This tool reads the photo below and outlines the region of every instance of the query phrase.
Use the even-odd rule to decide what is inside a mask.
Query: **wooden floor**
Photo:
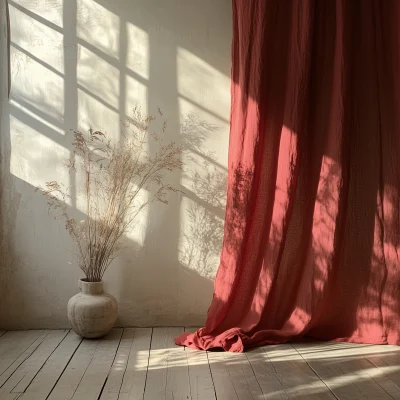
[[[173,344],[173,338],[183,332],[184,328],[128,328],[114,330],[102,340],[83,340],[70,330],[37,331],[0,331],[0,400],[20,399],[25,400],[109,400],[216,399],[220,400],[251,399],[400,399],[400,347],[390,346],[378,346],[331,343],[306,343],[290,345],[267,346],[242,354],[235,354],[219,352],[201,352],[178,347]]]

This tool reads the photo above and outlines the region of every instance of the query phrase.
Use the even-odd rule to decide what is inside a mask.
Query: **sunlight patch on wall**
[[[131,227],[129,231],[124,235],[124,238],[134,243],[136,247],[142,247],[145,242],[147,224],[148,214],[148,209],[144,209],[136,218],[134,223]],[[141,191],[137,197],[138,203],[142,202],[146,202],[149,196],[146,191]],[[130,250],[132,250],[132,246],[128,244]]]
[[[125,75],[125,101],[124,108],[128,117],[132,117],[132,109],[135,107],[139,107],[144,116],[148,111],[148,88],[144,85],[129,75]],[[145,208],[138,216],[134,224],[131,228],[131,231],[126,234],[125,237],[134,243],[139,246],[143,246],[145,240],[148,216],[148,208]],[[143,190],[138,196],[138,200],[143,202],[147,201],[149,194],[147,191]],[[129,131],[126,130],[127,137],[129,138]],[[148,151],[148,143],[144,146]]]
[[[205,110],[185,99],[179,98],[179,107],[181,115],[181,139],[185,144],[188,150],[184,155],[187,162],[191,163],[191,158],[197,158],[196,163],[206,161],[211,162],[223,169],[227,169],[229,132],[229,123],[222,120]]]
[[[25,9],[29,12],[38,16],[43,19],[47,20],[51,23],[61,27],[63,26],[63,1],[67,2],[70,0],[43,0],[39,1],[25,0],[11,0],[9,2],[10,6],[17,5]],[[11,13],[11,6],[10,11]],[[13,29],[14,32],[14,26]]]
[[[119,55],[119,44],[120,18],[110,11],[96,2],[91,0],[78,0],[77,5],[77,36],[105,53],[118,59]]]
[[[47,127],[51,130],[59,135],[65,135],[65,133],[64,129],[60,128],[60,127],[53,124],[47,119],[42,117],[33,111],[25,107],[16,100],[15,99],[11,99],[10,101],[10,105],[30,119],[36,121],[37,123]]]
[[[29,57],[31,56],[43,64],[46,64],[63,74],[64,70],[63,35],[50,27],[26,14],[14,7],[10,6],[10,22],[13,28],[11,40],[13,44],[21,48],[21,51]]]
[[[118,108],[119,102],[119,77],[120,71],[100,57],[83,46],[78,45],[78,63],[77,72],[78,84],[89,91],[92,94],[96,96],[116,109]]]
[[[19,307],[24,317],[23,325],[28,328],[40,323],[59,328],[68,324],[64,305],[76,290],[76,279],[82,276],[70,251],[76,250],[61,221],[54,222],[48,212],[45,198],[33,191],[35,186],[55,179],[71,185],[74,199],[83,190],[82,173],[69,173],[64,163],[74,155],[68,130],[78,128],[85,132],[89,126],[106,131],[111,137],[120,138],[120,118],[129,115],[132,107],[140,105],[144,113],[151,112],[156,118],[155,125],[162,122],[156,111],[159,105],[168,123],[165,141],[174,140],[190,145],[184,157],[186,170],[167,177],[167,182],[179,187],[182,175],[185,195],[169,195],[170,206],[154,205],[143,212],[121,244],[126,247],[106,277],[111,292],[120,296],[121,320],[127,324],[137,323],[151,324],[157,319],[163,323],[185,324],[202,319],[212,293],[212,283],[198,274],[212,278],[219,263],[219,243],[224,211],[226,160],[219,157],[227,151],[229,104],[229,79],[217,71],[229,71],[230,60],[224,56],[229,48],[230,30],[218,25],[220,8],[208,0],[206,9],[201,5],[182,6],[179,1],[166,2],[113,0],[108,2],[93,0],[10,0],[12,40],[16,41],[12,51],[11,136],[12,146],[11,179],[20,203],[15,224],[16,250],[21,256],[20,272],[27,287]],[[80,200],[68,202],[70,215],[82,220],[85,207]],[[188,269],[177,260],[177,241],[181,225],[188,224],[182,231],[180,255]],[[159,285],[152,287],[154,273],[162,276]],[[202,23],[190,21],[199,9]],[[217,32],[210,21],[209,14],[215,15]],[[219,128],[207,134],[208,124],[215,125]],[[153,155],[158,150],[155,143],[150,150]],[[177,54],[177,44],[185,48]],[[180,213],[184,214],[183,223],[179,221]],[[223,13],[230,14],[230,4]],[[8,305],[13,303],[15,299],[8,299]],[[185,17],[184,29],[180,24]]]
[[[86,131],[91,126],[96,130],[106,131],[110,138],[119,138],[120,126],[119,117],[118,113],[100,102],[88,93],[78,89],[78,113],[79,129]]]
[[[227,76],[219,71],[203,60],[187,50],[179,47],[177,50],[177,68],[178,90],[180,95],[187,98],[206,110],[211,111],[221,118],[224,118],[229,113],[230,101],[230,93],[228,89],[231,81]]]
[[[56,179],[68,183],[69,179],[68,172],[64,165],[65,160],[69,157],[69,152],[65,147],[54,142],[52,139],[45,136],[39,131],[33,128],[31,124],[27,124],[11,115],[10,120],[11,143],[12,151],[10,165],[11,174],[16,176],[34,187]],[[31,196],[34,193],[32,188]]]
[[[181,264],[207,278],[214,279],[219,263],[223,237],[225,205],[226,204],[227,158],[229,131],[229,123],[220,116],[226,114],[224,100],[211,109],[208,99],[219,99],[220,85],[225,87],[225,91],[229,92],[229,81],[218,72],[201,60],[187,52],[180,50],[178,54],[178,78],[181,140],[185,148],[182,158],[183,162],[183,172],[181,178],[182,191],[184,192],[180,208],[180,232],[178,248],[178,258]],[[211,87],[207,74],[211,74]]]
[[[129,76],[126,76],[125,86],[126,90],[126,99],[125,104],[128,117],[131,115],[131,109],[138,105],[145,115],[148,111],[148,99],[147,94],[148,90],[146,86],[139,82],[135,79]]]
[[[183,194],[180,210],[180,232],[178,248],[178,259],[185,267],[193,269],[202,276],[213,279],[218,267],[223,238],[224,214],[226,199],[226,190],[227,170],[219,164],[221,157],[213,149],[226,146],[227,135],[221,135],[218,129],[218,125],[212,123],[213,119],[203,111],[194,109],[191,104],[180,101],[182,111],[181,118],[181,134],[185,150],[182,156],[183,164],[183,171],[181,179]],[[219,147],[215,145],[213,137],[219,137],[221,142]],[[198,117],[199,113],[205,119]]]
[[[59,121],[63,121],[64,109],[64,79],[44,66],[35,61],[26,54],[21,52],[15,48],[11,47],[12,92],[11,93],[13,97],[20,98],[26,103],[31,105],[40,111]]]
[[[198,177],[198,181],[194,183],[198,193],[190,198],[186,197],[182,197],[180,217],[180,225],[181,229],[178,246],[178,259],[181,264],[186,267],[194,270],[202,276],[210,279],[214,279],[219,263],[223,237],[223,228],[224,224],[223,220],[212,203],[220,203],[219,192],[209,204],[206,200],[211,200],[212,192],[218,191],[218,183]],[[206,183],[210,183],[214,187],[206,188]],[[204,195],[206,199],[200,198]],[[200,197],[196,196],[199,193]]]
[[[126,66],[131,70],[139,75],[145,79],[149,79],[149,38],[147,32],[139,28],[131,23],[127,22],[126,28],[127,39]]]
[[[96,130],[100,130],[106,133],[108,138],[110,138],[114,142],[120,138],[120,134],[121,126],[119,113],[102,103],[88,93],[78,89],[78,113],[79,129],[86,133],[88,129],[91,125]],[[77,176],[77,189],[76,187],[77,194],[80,199],[77,203],[77,209],[82,212],[85,212],[85,205],[82,201],[82,191],[84,186],[81,177]],[[140,238],[140,232],[138,238],[135,236],[136,239]]]

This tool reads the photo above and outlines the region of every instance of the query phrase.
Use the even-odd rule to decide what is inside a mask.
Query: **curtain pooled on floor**
[[[227,351],[239,352],[255,346],[280,343],[306,336],[318,339],[383,344],[400,344],[400,214],[400,0],[233,0],[232,93],[228,191],[223,249],[214,288],[214,295],[205,326],[196,333],[179,336],[175,343],[201,349],[221,347]]]

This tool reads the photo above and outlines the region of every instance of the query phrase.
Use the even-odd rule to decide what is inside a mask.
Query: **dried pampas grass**
[[[78,248],[79,265],[90,282],[100,281],[111,262],[118,255],[123,235],[128,232],[137,217],[145,207],[154,202],[168,203],[167,196],[170,191],[176,193],[180,191],[166,182],[166,175],[182,167],[181,160],[182,148],[174,143],[163,144],[162,136],[165,132],[167,125],[164,120],[160,134],[152,131],[151,127],[155,118],[151,116],[143,116],[138,108],[134,108],[132,115],[123,126],[120,140],[113,144],[104,132],[90,128],[87,135],[78,130],[73,131],[73,145],[75,156],[67,162],[66,167],[80,175],[84,181],[84,187],[81,191],[85,202],[86,218],[80,222],[70,217],[67,208],[67,202],[70,197],[70,188],[56,181],[52,181],[36,188],[46,196],[49,207],[55,211],[57,216],[62,216],[66,222],[65,226]],[[153,155],[148,155],[147,146],[149,140],[155,140],[159,146],[158,151]],[[149,192],[147,197],[140,195],[143,190]],[[159,109],[159,117],[163,115]]]

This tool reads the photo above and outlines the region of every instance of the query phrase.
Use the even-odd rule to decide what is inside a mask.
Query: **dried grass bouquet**
[[[182,148],[174,143],[163,144],[162,136],[166,130],[167,125],[164,119],[160,135],[152,130],[152,123],[155,118],[151,116],[144,116],[138,108],[134,108],[131,118],[122,124],[121,138],[114,144],[104,132],[90,128],[87,135],[78,130],[73,131],[74,158],[68,160],[67,167],[84,180],[83,189],[77,194],[85,200],[86,218],[81,222],[70,217],[66,203],[70,197],[70,188],[56,181],[52,181],[36,188],[46,196],[49,208],[55,210],[58,216],[65,218],[67,230],[78,247],[79,265],[89,282],[96,282],[101,280],[106,270],[121,248],[121,240],[124,234],[128,232],[140,212],[149,204],[155,202],[167,203],[167,193],[179,191],[165,181],[166,175],[173,171],[181,168],[181,158]],[[150,139],[160,144],[158,150],[154,155],[149,155],[147,148]],[[142,195],[147,190],[147,197]],[[158,114],[162,117],[160,109]]]

